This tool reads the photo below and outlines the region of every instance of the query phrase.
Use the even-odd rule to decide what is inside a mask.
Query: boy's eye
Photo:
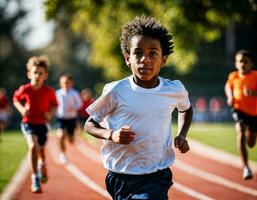
[[[150,52],[150,56],[156,56],[159,55],[155,52]]]
[[[136,51],[138,52],[134,52],[134,56],[135,54],[137,58],[138,57],[142,56],[142,52]]]

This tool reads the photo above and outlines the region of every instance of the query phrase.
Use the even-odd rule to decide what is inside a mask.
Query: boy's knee
[[[31,142],[32,143],[28,143],[28,147],[29,151],[35,151],[37,147],[35,143]]]
[[[255,146],[256,140],[249,140],[247,143],[247,144],[249,148],[253,148]]]

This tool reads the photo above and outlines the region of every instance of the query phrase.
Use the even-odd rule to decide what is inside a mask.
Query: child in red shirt
[[[86,88],[81,91],[81,98],[83,102],[83,104],[79,111],[79,116],[81,124],[84,126],[85,123],[89,116],[89,115],[86,110],[88,106],[92,104],[94,101],[93,97],[92,96],[92,91],[88,88]]]
[[[48,76],[48,61],[46,57],[42,56],[38,57],[32,57],[28,60],[27,67],[27,75],[30,80],[30,83],[21,85],[19,89],[15,91],[13,97],[13,101],[14,105],[21,114],[22,116],[21,128],[25,138],[28,145],[28,151],[29,163],[32,175],[32,183],[31,188],[32,192],[41,192],[41,187],[40,182],[46,182],[47,180],[45,157],[44,147],[46,143],[48,129],[47,124],[53,117],[55,113],[56,109],[58,105],[54,89],[44,84],[44,83]]]
[[[236,53],[235,58],[235,66],[238,71],[231,72],[228,77],[225,87],[225,91],[227,98],[227,104],[233,108],[233,113],[232,117],[236,123],[235,125],[238,135],[237,139],[238,147],[243,164],[243,179],[249,179],[253,178],[253,174],[248,164],[248,157],[247,153],[246,144],[251,148],[255,146],[257,134],[257,71],[253,70],[252,69],[254,65],[253,61],[253,57],[251,52],[245,50],[241,50]]]
[[[9,114],[10,114],[10,109],[8,99],[6,95],[6,90],[4,88],[0,88],[0,136],[1,134],[4,130],[6,126]]]

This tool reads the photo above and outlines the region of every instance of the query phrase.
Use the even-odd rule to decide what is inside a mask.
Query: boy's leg
[[[57,131],[58,143],[59,148],[61,153],[65,153],[66,149],[65,144],[66,133],[65,129],[61,128],[60,127]]]
[[[75,135],[76,129],[78,125],[77,119],[72,119],[68,121],[67,124],[66,129],[67,127],[67,133],[66,131],[68,139],[71,144],[75,143],[74,142]]]
[[[255,146],[257,138],[257,115],[256,117],[252,117],[249,119],[249,123],[246,131],[246,138],[248,146],[251,148]]]
[[[47,134],[49,129],[48,128],[46,124],[38,126],[37,132],[38,138],[38,156],[39,156],[37,168],[38,168],[38,173],[40,180],[42,183],[46,183],[48,179],[46,167],[46,160],[45,151],[45,147],[47,140]]]
[[[37,138],[35,135],[31,135],[31,137],[27,136],[26,139],[28,146],[28,161],[30,166],[31,172],[31,180],[32,178],[31,186],[31,191],[35,193],[40,193],[41,191],[40,181],[38,175],[38,167],[37,169],[38,161],[38,149]]]
[[[246,147],[246,141],[247,143],[246,136],[247,132],[246,129],[246,125],[244,123],[236,122],[235,127],[236,127],[237,135],[237,144],[241,159],[243,163],[243,179],[251,179],[253,176],[252,172],[248,164],[248,153]]]
[[[36,174],[35,175],[38,173],[37,169],[38,155],[38,151],[37,147],[38,149],[37,139],[35,135],[31,135],[26,137],[26,141],[28,146],[28,159],[30,167],[32,174]]]
[[[66,137],[66,130],[62,128],[60,128],[57,130],[58,144],[60,151],[60,153],[59,160],[61,164],[66,164],[68,162],[66,154],[65,155],[66,149],[65,143]]]
[[[45,150],[44,146],[40,146],[39,151],[39,155],[40,159],[37,166],[38,167],[38,171],[39,177],[42,183],[46,183],[48,180],[48,178],[46,166]]]

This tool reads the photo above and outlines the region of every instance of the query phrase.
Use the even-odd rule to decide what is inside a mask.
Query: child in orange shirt
[[[237,144],[243,164],[243,179],[249,179],[253,178],[253,174],[248,164],[248,156],[246,147],[246,143],[249,147],[253,148],[256,142],[257,132],[257,71],[252,69],[254,65],[252,53],[248,51],[244,50],[239,50],[235,55],[235,66],[238,71],[231,72],[228,77],[225,87],[225,93],[227,97],[227,104],[233,108],[233,112],[232,116],[235,122],[235,127],[238,134],[237,139]]]

